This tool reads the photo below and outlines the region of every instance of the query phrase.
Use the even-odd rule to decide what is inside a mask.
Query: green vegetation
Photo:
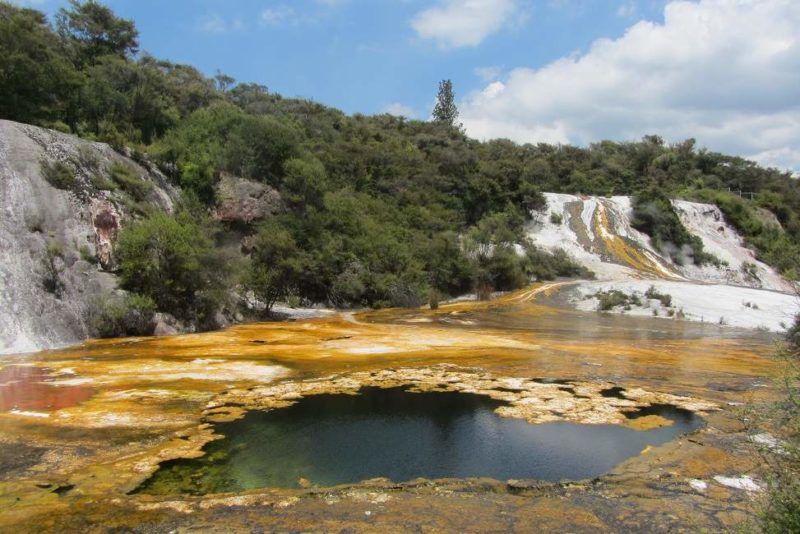
[[[40,163],[42,175],[50,184],[59,189],[70,190],[76,186],[76,178],[72,169],[64,163],[59,161],[50,162],[44,159]]]
[[[672,296],[668,294],[659,292],[653,284],[645,293],[645,298],[659,300],[663,306],[668,308],[672,306]]]
[[[555,250],[552,254],[528,244],[526,247],[526,256],[528,261],[526,267],[528,274],[537,280],[552,280],[559,277],[571,277],[587,279],[594,279],[594,273],[588,269],[574,261],[564,250],[560,249]]]
[[[109,173],[113,182],[117,184],[120,188],[131,196],[135,201],[143,201],[152,188],[152,183],[144,180],[139,176],[134,168],[123,163],[116,162],[109,168]],[[107,184],[99,180],[94,182],[98,189],[108,189]]]
[[[635,293],[629,295],[619,290],[614,289],[607,291],[600,291],[592,296],[598,299],[598,311],[610,311],[617,307],[622,307],[626,310],[630,310],[634,306],[642,306],[642,301],[639,295]]]
[[[648,306],[648,303],[642,298],[656,300],[660,301],[662,307],[667,308],[666,312],[667,316],[672,317],[675,315],[675,311],[672,307],[672,296],[668,294],[659,292],[655,286],[650,286],[644,295],[635,291],[629,294],[617,289],[613,289],[606,291],[600,291],[585,298],[598,298],[598,311],[610,311],[617,307],[621,307],[626,311],[631,310],[633,306]],[[655,308],[652,311],[653,316],[659,316],[659,310]],[[682,309],[678,314],[683,315]]]
[[[689,233],[681,222],[665,192],[661,188],[651,187],[633,196],[633,210],[632,227],[650,236],[653,246],[669,257],[678,265],[692,264],[701,265],[709,263],[719,266],[721,261],[704,251],[702,242],[700,238]]]
[[[175,217],[157,212],[140,221],[129,226],[120,234],[116,251],[120,265],[121,287],[152,300],[159,310],[168,311],[181,319],[188,320],[200,325],[206,324],[213,319],[214,313],[224,305],[224,289],[228,286],[226,261],[214,247],[207,228],[197,221],[197,214],[184,207]]]
[[[105,338],[133,335],[149,335],[152,331],[154,314],[156,307],[152,299],[140,295],[132,294],[120,300],[104,300],[97,303],[92,312],[93,316],[91,323],[97,336]]]
[[[246,274],[245,287],[264,308],[264,312],[268,313],[277,300],[296,294],[303,274],[303,266],[300,252],[294,240],[288,231],[271,222],[263,225],[259,231],[251,258],[250,266]]]
[[[433,120],[440,122],[449,126],[456,126],[456,122],[459,114],[455,102],[455,97],[451,80],[447,79],[440,82],[439,89],[437,97],[437,101],[432,112]]]
[[[764,463],[767,491],[759,518],[761,530],[766,533],[800,532],[800,315],[798,315],[787,333],[785,341],[775,354],[782,364],[783,372],[778,381],[782,396],[778,401],[766,404],[752,405],[747,416],[751,424],[751,432],[758,433],[768,432],[775,440],[767,439],[760,447],[759,451]]]

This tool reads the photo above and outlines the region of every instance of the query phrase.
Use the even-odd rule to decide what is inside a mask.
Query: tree
[[[119,260],[121,284],[123,288],[150,298],[160,310],[169,312],[180,318],[201,322],[209,319],[217,307],[215,291],[225,285],[226,268],[222,259],[213,247],[213,242],[207,229],[196,223],[197,215],[184,210],[175,217],[157,212],[145,219],[125,227],[121,233],[116,248],[116,254]]]
[[[264,312],[268,313],[274,304],[291,293],[295,289],[303,271],[303,266],[299,249],[290,233],[273,221],[267,221],[261,227],[257,236],[251,259],[250,267],[245,277],[245,286],[264,307]]]
[[[56,18],[56,25],[59,34],[66,43],[73,47],[76,63],[80,65],[94,62],[97,58],[107,55],[116,55],[125,57],[138,52],[138,31],[135,27],[133,21],[116,17],[111,9],[93,0],[84,1],[76,0],[70,0],[70,8],[60,8]]]
[[[325,169],[321,162],[314,158],[289,158],[284,165],[284,175],[283,184],[287,194],[285,198],[294,206],[303,211],[310,207],[321,208],[327,185],[327,179]]]
[[[214,77],[215,86],[218,91],[224,93],[228,91],[231,86],[235,83],[235,79],[232,77],[221,72],[218,69]]]
[[[280,184],[284,163],[296,153],[299,143],[300,133],[289,121],[273,117],[244,115],[225,141],[224,166],[227,171],[242,177],[260,180],[276,187]]]
[[[437,98],[437,102],[433,110],[433,117],[434,121],[444,123],[450,126],[456,126],[456,121],[459,114],[455,103],[455,99],[451,80],[447,79],[440,82]]]
[[[32,123],[66,119],[80,84],[80,77],[62,50],[58,38],[52,33],[44,15],[38,11],[17,7],[0,1],[0,88],[0,118]]]

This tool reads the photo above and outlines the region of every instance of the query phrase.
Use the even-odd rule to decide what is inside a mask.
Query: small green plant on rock
[[[42,272],[42,283],[44,290],[58,297],[62,295],[65,286],[61,278],[61,270],[58,264],[59,260],[63,257],[63,247],[60,243],[54,242],[50,242],[45,249],[45,254],[42,258],[41,262]]]
[[[640,296],[636,293],[629,295],[619,290],[613,289],[608,291],[599,291],[593,296],[599,300],[598,309],[600,311],[610,311],[617,307],[622,307],[626,310],[631,310],[633,306],[641,306],[642,302]]]
[[[668,308],[672,306],[672,296],[668,294],[659,292],[654,285],[651,285],[645,293],[646,298],[655,300],[659,300],[663,306]]]
[[[553,224],[557,225],[561,225],[563,222],[563,216],[560,214],[555,212],[551,212],[550,217],[550,222]]]
[[[53,186],[59,189],[66,190],[72,189],[76,184],[76,178],[72,169],[64,163],[59,161],[50,162],[42,158],[40,165],[42,176]]]
[[[110,180],[98,175],[93,175],[91,179],[92,184],[96,189],[100,190],[113,191],[119,188],[118,187],[117,184]]]
[[[756,281],[760,279],[758,275],[758,267],[754,263],[748,262],[743,262],[740,269],[746,279],[752,280]]]
[[[79,147],[77,155],[73,160],[76,164],[87,171],[96,172],[99,168],[100,163],[98,158],[91,146],[84,144]]]
[[[82,260],[93,264],[97,262],[97,258],[91,251],[88,245],[84,244],[85,245],[80,246],[79,251],[80,256]]]
[[[117,184],[136,201],[143,201],[152,188],[152,183],[144,180],[139,176],[134,168],[124,163],[114,162],[109,170],[112,180]]]

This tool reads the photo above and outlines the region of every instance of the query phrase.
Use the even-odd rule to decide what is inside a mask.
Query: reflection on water
[[[521,420],[499,417],[492,411],[502,403],[479,395],[455,393],[410,393],[401,388],[386,389],[364,388],[359,395],[320,395],[306,398],[291,407],[267,412],[251,412],[238,421],[216,425],[216,431],[227,437],[208,445],[203,459],[167,461],[137,492],[161,494],[183,493],[198,494],[269,487],[296,487],[300,478],[321,486],[355,482],[376,477],[387,477],[395,481],[407,481],[418,477],[435,478],[484,476],[502,480],[514,478],[551,480],[591,478],[603,474],[627,458],[637,454],[648,445],[658,445],[699,427],[703,420],[687,411],[673,412],[668,407],[654,408],[652,414],[636,413],[631,417],[658,414],[674,420],[671,426],[641,432],[614,425],[585,425],[562,422],[532,425]]]
[[[81,386],[55,386],[48,383],[50,376],[50,369],[30,366],[18,366],[14,365],[0,369],[0,412],[14,409],[21,410],[56,410],[77,405],[91,397],[94,393],[94,389]]]

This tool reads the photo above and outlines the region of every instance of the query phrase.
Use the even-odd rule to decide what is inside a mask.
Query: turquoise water
[[[240,420],[216,425],[215,430],[226,438],[208,444],[202,459],[166,461],[136,492],[159,494],[201,494],[236,491],[266,487],[297,487],[301,478],[321,487],[383,477],[399,482],[416,478],[487,477],[498,479],[576,480],[595,477],[608,471],[627,458],[638,454],[648,445],[659,445],[702,426],[702,419],[685,410],[663,405],[648,408],[639,415],[659,414],[675,421],[672,426],[640,432],[619,425],[591,425],[560,422],[533,425],[521,420],[500,417],[492,411],[503,403],[484,396],[458,393],[410,393],[401,388],[363,388],[359,395],[321,395],[309,397],[286,409],[250,412]]]

